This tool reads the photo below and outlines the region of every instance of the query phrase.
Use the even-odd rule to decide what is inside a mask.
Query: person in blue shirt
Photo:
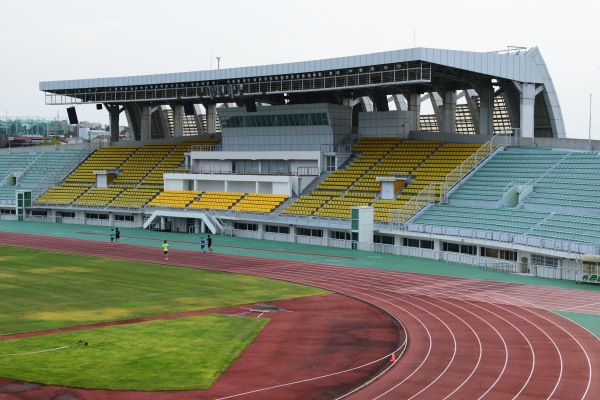
[[[110,234],[109,233],[111,245],[115,245],[115,241],[114,243],[115,237],[115,233],[113,229],[111,229]]]
[[[205,241],[204,237],[201,237],[200,240],[200,244],[202,252],[205,252],[206,239]]]

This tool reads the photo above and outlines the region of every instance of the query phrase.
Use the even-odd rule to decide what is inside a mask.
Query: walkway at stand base
[[[172,243],[170,264],[190,267],[256,275],[319,286],[375,304],[403,322],[409,338],[408,350],[381,378],[350,396],[351,399],[396,398],[476,398],[485,395],[489,398],[514,398],[593,399],[600,390],[600,380],[595,378],[600,370],[600,341],[587,330],[550,310],[559,310],[575,319],[588,319],[590,326],[598,325],[597,307],[600,303],[600,291],[596,287],[529,277],[511,276],[438,262],[379,254],[216,236],[214,254],[199,254],[198,235],[190,235],[132,230],[124,230],[122,248],[108,245],[108,228],[30,223],[1,223],[0,229],[7,231],[19,231],[37,234],[28,237],[24,247],[47,248],[69,252],[84,251],[89,254],[162,263],[159,245],[165,239]],[[430,273],[443,271],[447,274],[484,277],[489,280],[413,274],[417,270]],[[269,399],[270,388],[240,398]],[[0,235],[0,243],[11,244],[14,237],[22,242],[24,235]],[[77,244],[65,246],[67,239],[74,239]],[[63,239],[40,237],[40,233]],[[508,283],[508,279],[529,284]]]
[[[335,265],[406,272],[410,272],[498,281],[594,291],[600,293],[600,288],[584,287],[573,282],[522,275],[512,275],[446,262],[411,257],[310,245],[215,235],[211,235],[214,240],[214,250],[219,253],[237,255],[252,256],[285,260],[326,263]],[[0,221],[0,235],[4,232],[28,233],[41,235],[81,239],[102,242],[109,242],[110,227],[32,222]],[[175,251],[179,249],[195,251],[200,251],[199,241],[201,236],[206,237],[207,234],[194,234],[154,231],[136,228],[132,229],[120,228],[122,243],[159,247],[163,240],[168,240],[171,245],[170,250]]]

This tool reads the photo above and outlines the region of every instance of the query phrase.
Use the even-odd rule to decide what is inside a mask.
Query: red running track
[[[408,334],[408,349],[386,373],[366,386],[358,389],[344,397],[352,400],[375,399],[590,399],[600,398],[600,340],[586,329],[548,310],[566,308],[581,310],[600,301],[598,293],[536,286],[376,270],[218,254],[200,254],[196,252],[179,250],[172,254],[168,264],[261,276],[312,285],[336,291],[376,305],[401,321]],[[57,240],[31,235],[3,235],[0,243],[65,252],[64,239]],[[111,252],[110,257],[161,263],[160,250],[148,251],[148,247],[130,245]],[[83,241],[69,242],[68,252],[107,257],[106,247]],[[269,388],[265,387],[263,391],[227,398],[254,399],[268,398]]]

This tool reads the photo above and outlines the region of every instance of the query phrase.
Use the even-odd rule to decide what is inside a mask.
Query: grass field
[[[323,294],[323,290],[268,279],[161,265],[0,246],[0,335],[160,315]],[[146,390],[187,390],[207,388],[239,355],[267,323],[266,319],[204,315],[44,335],[0,341],[0,376],[40,383],[91,388]],[[90,346],[74,345],[80,340],[88,342]],[[73,346],[53,351],[43,351],[63,346]],[[164,373],[173,370],[175,365],[177,373]]]

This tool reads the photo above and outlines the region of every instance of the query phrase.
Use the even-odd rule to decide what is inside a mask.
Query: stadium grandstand
[[[76,148],[57,146],[0,151],[0,218],[166,230],[185,233],[203,232],[422,257],[505,271],[564,279],[581,279],[583,258],[600,254],[600,156],[594,150],[600,143],[567,138],[557,94],[539,48],[535,48],[488,53],[420,48],[302,62],[169,74],[40,82],[47,104],[68,106],[69,117],[75,120],[77,107],[92,106],[108,110],[111,124],[111,142],[82,145]],[[133,140],[118,140],[121,113],[127,119]]]

